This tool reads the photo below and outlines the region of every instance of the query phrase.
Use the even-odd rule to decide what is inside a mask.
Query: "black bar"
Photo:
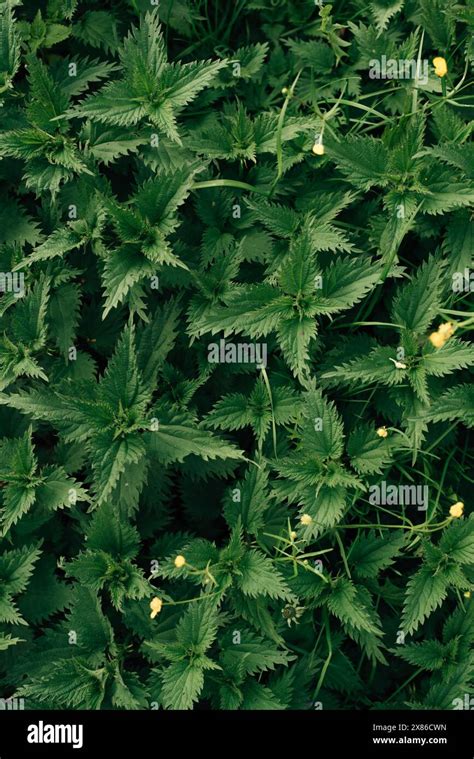
[[[274,746],[277,751],[274,758],[300,756],[303,748],[310,747],[312,756],[331,749],[335,757],[346,751],[348,756],[393,757],[454,757],[458,759],[473,759],[473,719],[470,711],[285,711],[193,711],[187,712],[165,711],[18,711],[0,711],[0,759],[21,759],[32,756],[64,757],[69,756],[96,756],[99,751],[123,757],[131,754],[138,757],[147,752],[155,756],[164,752],[181,757],[184,750],[206,755],[210,749],[228,752],[230,745],[233,753],[237,750],[251,751],[257,742],[266,747],[266,757]],[[36,743],[29,742],[27,737],[44,741]],[[50,738],[57,739],[57,743],[48,742]]]

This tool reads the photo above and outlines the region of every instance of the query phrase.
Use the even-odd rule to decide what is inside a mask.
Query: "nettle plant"
[[[1,1],[0,7],[0,696],[23,699],[26,708],[92,709],[457,709],[472,703],[474,543],[470,430],[474,423],[471,287],[452,287],[454,279],[470,283],[474,234],[473,70],[473,3],[424,0],[316,3],[311,0],[251,0],[236,3],[134,0],[100,4],[87,0]],[[403,78],[369,75],[388,61],[403,61]]]

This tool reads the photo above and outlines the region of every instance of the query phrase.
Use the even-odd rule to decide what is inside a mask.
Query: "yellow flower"
[[[157,597],[154,597],[150,603],[151,612],[150,616],[153,620],[161,611],[163,603],[161,599]]]
[[[184,566],[186,562],[185,557],[181,555],[177,555],[174,561],[174,562],[176,568],[180,568]]]
[[[447,322],[442,324],[438,327],[438,333],[440,333],[444,338],[448,339],[454,334],[455,328],[453,323],[451,322]]]
[[[432,344],[435,348],[441,348],[454,333],[455,327],[452,322],[447,322],[440,325],[437,331],[430,334],[429,339]]]
[[[385,426],[381,426],[383,427],[378,428],[376,432],[377,435],[382,438],[386,438],[388,436],[388,432]]]
[[[290,539],[294,541],[297,537],[297,533],[295,531],[291,531],[290,534]]]
[[[324,145],[321,143],[315,142],[312,148],[312,151],[314,154],[319,156],[324,155],[325,151]]]
[[[306,526],[310,525],[313,521],[312,517],[308,514],[307,515],[306,513],[301,516],[300,521],[302,525]]]
[[[443,336],[443,335],[438,332],[434,332],[429,335],[429,340],[434,347],[436,348],[440,348],[445,344],[446,340]]]
[[[464,592],[463,596],[466,598],[471,598],[471,591],[468,591]]]
[[[433,65],[435,69],[435,74],[439,77],[444,77],[448,71],[446,60],[442,57],[435,57],[433,60]]]
[[[451,506],[449,512],[451,517],[456,518],[458,518],[462,516],[464,508],[464,503],[462,502],[458,502]]]

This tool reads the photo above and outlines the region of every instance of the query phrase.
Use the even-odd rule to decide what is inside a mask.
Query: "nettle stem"
[[[216,187],[230,187],[249,191],[264,195],[266,196],[268,193],[260,188],[254,186],[242,181],[230,179],[213,179],[194,183],[191,187],[192,190],[206,189]]]

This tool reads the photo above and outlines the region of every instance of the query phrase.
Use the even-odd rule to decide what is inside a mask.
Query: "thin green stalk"
[[[229,179],[214,179],[195,183],[190,187],[193,190],[205,189],[215,187],[231,187],[246,190],[260,194],[267,195],[267,192],[261,189],[242,181]]]
[[[417,109],[418,95],[418,84],[420,71],[422,51],[424,39],[424,30],[422,30],[420,42],[417,59],[415,80],[414,81],[412,99],[412,114],[416,113]]]
[[[338,532],[336,530],[335,534],[336,540],[338,544],[342,559],[346,573],[349,579],[351,579],[351,575],[348,563],[347,558],[342,541]]]
[[[288,105],[293,96],[295,87],[301,74],[301,69],[289,88],[279,115],[277,124],[276,137],[277,167],[277,175],[272,186],[272,192],[281,177],[283,173],[283,162],[282,139],[282,131]]]
[[[274,411],[273,398],[272,394],[271,387],[265,367],[262,366],[261,369],[268,395],[271,409],[272,425],[272,429],[273,443],[275,458],[278,459],[277,446],[277,437],[275,417]]]
[[[332,658],[332,642],[329,621],[327,610],[323,608],[323,622],[326,636],[326,640],[328,649],[328,655],[323,665],[313,697],[313,701],[317,700],[316,699],[324,682],[328,668]]]

